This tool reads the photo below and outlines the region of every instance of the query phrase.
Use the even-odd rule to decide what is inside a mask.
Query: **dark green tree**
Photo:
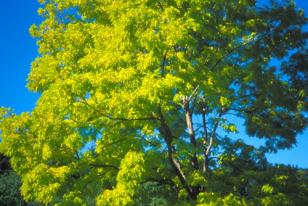
[[[22,197],[20,193],[21,180],[20,179],[17,175],[11,168],[10,164],[9,163],[9,158],[5,157],[4,155],[0,153],[0,205],[3,206],[39,206],[39,204],[36,204],[32,202],[28,203],[25,202]]]

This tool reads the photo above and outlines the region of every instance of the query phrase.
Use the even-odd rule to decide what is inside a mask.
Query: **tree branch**
[[[202,124],[204,135],[203,139],[204,139],[203,144],[205,147],[208,143],[208,134],[207,130],[206,115],[206,110],[204,106],[202,109]],[[205,152],[204,157],[203,168],[203,172],[206,172],[207,170],[208,157]]]
[[[104,113],[99,110],[88,103],[87,102],[87,101],[83,99],[83,101],[79,101],[82,103],[91,108],[101,115],[111,120],[122,121],[158,121],[158,119],[154,117],[146,117],[142,118],[144,117],[138,118],[129,118],[113,117],[112,115]]]
[[[222,116],[224,113],[225,112],[226,112],[225,108],[222,108],[218,115],[217,120],[218,121],[216,121],[210,136],[208,145],[205,151],[204,152],[204,159],[203,172],[205,173],[209,171],[209,156],[211,149],[213,145],[213,139],[216,133],[216,131],[217,129]]]
[[[185,113],[186,122],[190,139],[190,142],[192,146],[193,150],[192,162],[192,166],[196,169],[198,169],[198,161],[196,152],[197,148],[197,145],[195,137],[195,132],[193,126],[192,113],[190,107],[190,97],[186,96],[183,99],[183,105]]]
[[[251,43],[255,40],[259,41],[260,40],[268,35],[269,35],[269,33],[265,33],[262,35],[260,35],[260,38],[255,37],[248,41],[228,50],[226,54],[216,61],[214,65],[211,68],[211,70],[214,70],[221,62],[235,51]]]
[[[163,58],[161,64],[161,74],[163,78],[165,75],[165,68],[166,64],[167,56],[168,51],[165,51],[163,55]]]
[[[141,182],[143,183],[150,182],[156,182],[160,184],[158,185],[170,185],[172,187],[177,187],[175,183],[170,179],[166,179],[160,178],[161,179],[153,178],[146,178],[145,181]]]
[[[93,167],[98,167],[107,168],[111,168],[116,170],[120,170],[119,169],[118,167],[114,165],[102,164],[96,164],[92,163],[94,164],[89,164]]]
[[[182,185],[192,199],[194,199],[196,198],[194,192],[193,194],[193,189],[189,186],[187,182],[186,177],[183,172],[178,161],[174,156],[175,156],[174,152],[174,148],[172,146],[172,142],[173,136],[169,127],[166,122],[161,110],[161,108],[159,108],[158,112],[161,125],[160,130],[164,138],[167,145],[168,154],[168,158],[171,165],[180,181]]]

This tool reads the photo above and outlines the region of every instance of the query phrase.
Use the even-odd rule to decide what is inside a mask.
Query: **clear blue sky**
[[[30,70],[30,65],[31,63],[37,55],[37,49],[35,41],[29,34],[28,30],[31,24],[40,22],[41,19],[38,17],[36,11],[39,5],[36,0],[29,0],[9,1],[2,1],[0,5],[0,74],[1,78],[0,83],[0,106],[10,107],[15,109],[15,112],[19,113],[25,111],[29,111],[33,108],[38,97],[38,95],[30,92],[25,88],[27,76]],[[304,168],[308,168],[308,131],[298,136],[298,142],[297,146],[290,150],[281,151],[277,154],[269,155],[268,157],[270,162],[275,163],[280,163],[296,165]],[[295,0],[298,6],[305,9],[306,16],[308,16],[308,0]],[[252,138],[247,138],[247,142],[251,144],[257,144],[257,141]],[[262,0],[262,2],[267,2],[266,0]]]

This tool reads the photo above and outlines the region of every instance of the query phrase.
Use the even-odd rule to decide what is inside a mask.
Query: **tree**
[[[17,175],[11,168],[9,163],[9,159],[0,153],[0,205],[3,206],[13,206],[11,205],[18,206],[37,206],[39,205],[33,202],[27,203],[21,198],[20,191],[19,189],[21,184],[20,179]]]
[[[303,10],[297,8],[293,1],[275,2],[268,6],[261,7],[253,0],[169,0],[165,1],[139,0],[114,1],[109,0],[41,0],[42,8],[37,11],[44,19],[43,23],[31,27],[30,32],[37,40],[40,55],[34,60],[28,79],[28,89],[41,94],[33,112],[16,115],[4,109],[0,126],[2,139],[0,150],[10,157],[12,165],[22,179],[22,194],[26,200],[35,200],[44,204],[67,205],[136,205],[143,201],[145,205],[171,205],[191,203],[210,204],[203,201],[211,196],[214,201],[229,205],[252,204],[248,194],[232,188],[224,189],[219,187],[222,180],[232,175],[236,178],[247,174],[239,169],[265,171],[269,166],[264,157],[265,152],[272,152],[282,148],[290,148],[296,141],[296,135],[304,130],[307,124],[307,68],[307,33],[301,28],[307,23]],[[228,133],[237,133],[236,122],[230,121],[230,114],[243,119],[248,135],[265,139],[265,146],[254,150],[240,142],[229,140]],[[264,205],[278,204],[269,195],[269,202],[257,203]],[[237,189],[241,183],[240,179],[229,182]],[[254,179],[251,183],[260,192],[261,188]],[[269,191],[274,187],[267,183],[264,190]],[[250,155],[251,149],[260,156],[256,158]],[[241,150],[245,158],[237,157]]]

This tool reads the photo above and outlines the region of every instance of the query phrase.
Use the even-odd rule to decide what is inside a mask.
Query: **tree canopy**
[[[293,1],[272,2],[265,7],[253,0],[167,0],[163,1],[143,0],[40,0],[41,8],[37,11],[45,20],[39,25],[33,25],[29,31],[37,40],[39,55],[33,62],[28,79],[28,89],[41,94],[33,111],[17,115],[8,109],[2,108],[0,124],[1,136],[0,151],[9,156],[13,168],[22,179],[21,193],[27,201],[33,200],[46,205],[191,205],[307,205],[307,172],[284,166],[271,166],[266,160],[265,153],[292,147],[296,142],[296,135],[304,130],[307,125],[307,92],[308,87],[307,62],[307,33],[303,31],[306,21],[303,10],[296,7]],[[232,122],[231,115],[242,118],[248,135],[266,140],[265,146],[258,148],[247,145],[240,138],[232,139],[229,134],[238,132],[236,122]]]
[[[39,206],[39,205],[33,202],[25,202],[22,197],[19,190],[21,183],[20,178],[11,168],[9,163],[9,159],[2,154],[0,152],[0,205],[3,206],[13,206],[11,205],[18,206]]]

